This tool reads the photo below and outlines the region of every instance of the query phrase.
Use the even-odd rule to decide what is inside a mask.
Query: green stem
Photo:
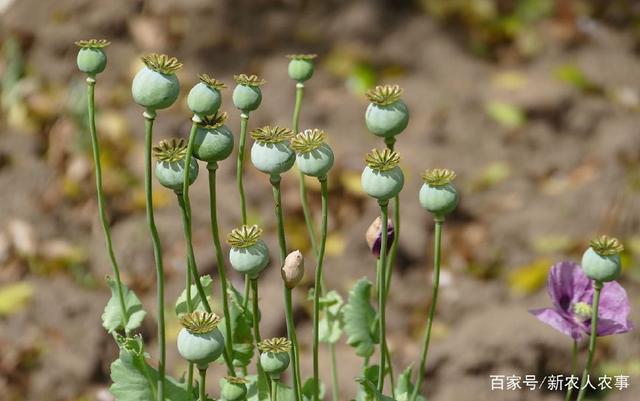
[[[292,369],[294,385],[294,397],[296,401],[301,401],[301,386],[300,382],[299,351],[294,320],[293,319],[292,294],[291,290],[284,285],[285,310],[287,330],[289,338],[292,343],[291,353],[291,357],[293,365]],[[280,184],[281,176],[271,176],[270,181],[272,185],[274,201],[274,207],[277,220],[277,226],[279,246],[280,266],[284,266],[284,261],[286,257],[286,240],[284,230],[284,222],[282,209]]]
[[[119,268],[112,245],[111,232],[109,223],[105,208],[105,203],[102,179],[102,173],[100,155],[100,149],[97,134],[95,116],[95,106],[94,93],[96,81],[95,78],[87,77],[87,87],[88,111],[91,143],[95,170],[95,177],[99,217],[102,227],[107,251],[110,263],[114,274],[122,321],[122,326],[127,336],[129,333],[127,329],[128,319],[128,315],[125,303],[123,287]]]
[[[586,385],[592,364],[596,346],[597,333],[598,319],[599,315],[598,313],[600,296],[603,285],[603,283],[599,281],[594,281],[594,292],[592,308],[591,329],[587,361],[583,373],[579,393],[576,401],[582,401],[586,393]]]
[[[260,330],[260,311],[259,307],[258,284],[258,278],[254,278],[249,280],[252,291],[252,303],[253,325],[253,333],[257,350],[257,344],[262,341]],[[261,365],[259,354],[259,349],[258,351],[257,366],[258,376],[266,377]]]
[[[187,392],[188,400],[191,401],[192,399],[193,388],[193,384],[194,364],[190,361],[188,365],[187,382]]]
[[[248,112],[241,112],[240,117],[240,135],[236,167],[236,181],[240,199],[240,203],[242,224],[245,225],[248,223],[246,206],[246,201],[243,182],[244,159],[246,142],[247,131],[249,116]],[[246,308],[248,304],[248,298],[251,290],[250,277],[245,276],[244,296],[243,301],[243,307]]]
[[[439,288],[441,257],[441,244],[442,228],[444,220],[436,217],[435,222],[434,249],[434,260],[433,285],[430,309],[429,309],[424,336],[422,352],[418,370],[417,381],[410,399],[410,401],[415,401],[423,381],[431,335],[431,330],[436,308]]]
[[[218,166],[216,162],[211,162],[206,165],[209,172],[209,188],[211,228],[214,245],[216,252],[216,263],[220,281],[223,310],[225,321],[225,333],[227,360],[227,365],[230,375],[235,376],[235,370],[232,363],[233,349],[233,343],[231,321],[231,317],[228,300],[228,285],[224,265],[224,257],[219,234],[217,214],[216,175]]]
[[[195,114],[192,119],[193,121],[184,162],[184,172],[181,207],[183,214],[185,240],[187,245],[187,256],[190,263],[188,264],[192,274],[192,278],[195,283],[197,291],[203,306],[206,312],[211,313],[211,309],[205,292],[200,280],[192,244],[191,209],[191,205],[189,195],[190,168],[187,167],[190,166],[197,127],[197,122],[201,121]]]
[[[200,369],[199,367],[199,374],[200,378],[199,385],[199,401],[207,401],[206,392],[206,368],[204,369]]]
[[[386,275],[387,235],[382,234],[381,237],[381,243],[380,256],[377,265],[377,280],[378,302],[379,325],[380,339],[379,365],[378,386],[378,391],[382,394],[384,387],[384,382],[386,367],[386,316]],[[388,201],[379,201],[382,225],[381,232],[386,234],[388,227]]]
[[[337,365],[336,351],[334,343],[329,343],[330,356],[331,362],[331,367],[332,389],[332,401],[339,401],[339,395],[340,395]]]
[[[312,215],[308,203],[306,183],[304,174],[299,170],[299,177],[300,185],[299,189],[301,202],[303,210],[304,218],[312,248],[313,254],[318,256],[317,238]],[[296,87],[296,96],[293,117],[292,127],[295,134],[299,133],[299,127],[300,115],[304,91],[304,83],[297,82]]]
[[[317,256],[317,265],[315,273],[315,284],[313,302],[313,365],[314,391],[313,401],[319,401],[319,322],[320,306],[321,286],[323,271],[323,265],[327,236],[328,214],[328,191],[327,178],[323,177],[319,179],[321,187],[322,207],[321,238],[320,247]]]
[[[394,394],[395,388],[395,382],[393,370],[393,365],[390,352],[387,344],[385,344],[385,349],[388,368],[392,395]]]
[[[277,401],[278,389],[278,380],[272,378],[271,381],[272,385],[271,386],[271,401]]]
[[[394,239],[391,245],[387,259],[387,268],[385,280],[386,289],[387,297],[390,289],[393,270],[397,254],[399,244],[400,232],[400,199],[398,193],[394,198],[392,222],[394,231]],[[390,138],[385,138],[385,143],[388,149],[392,151],[394,150],[396,140],[394,136]]]
[[[238,190],[240,197],[241,216],[243,225],[247,225],[247,217],[246,202],[243,181],[243,176],[244,158],[246,141],[248,121],[249,117],[248,113],[242,112],[240,116],[240,135],[239,144],[236,167],[236,178]]]
[[[158,374],[158,401],[164,401],[166,350],[165,319],[164,310],[164,270],[162,256],[162,249],[154,217],[152,183],[152,150],[153,124],[156,114],[154,110],[146,110],[143,114],[145,121],[145,169],[144,184],[147,222],[151,236],[156,269],[157,281],[157,304],[158,324],[157,329],[158,333],[159,351]]]
[[[575,340],[573,341],[572,354],[571,375],[575,374],[577,367],[578,342]],[[566,397],[565,396],[565,401],[570,401],[572,394],[573,390],[573,386],[568,386]]]

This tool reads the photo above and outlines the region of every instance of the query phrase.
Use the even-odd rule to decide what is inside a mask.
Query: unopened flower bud
[[[292,252],[285,258],[284,265],[281,271],[282,278],[286,286],[291,289],[295,287],[302,279],[304,275],[304,259],[302,253],[298,250]]]
[[[378,216],[372,223],[367,230],[365,236],[369,248],[374,255],[379,259],[381,248],[381,239],[382,241],[381,231],[382,225],[380,216]],[[389,250],[393,242],[394,238],[394,230],[391,218],[389,219],[387,225],[387,251]]]

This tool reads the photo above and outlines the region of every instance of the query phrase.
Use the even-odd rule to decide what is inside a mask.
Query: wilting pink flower
[[[372,223],[367,230],[365,236],[368,245],[372,253],[378,258],[380,257],[381,243],[382,238],[381,235],[381,218],[378,216]],[[393,225],[391,220],[389,218],[387,228],[387,251],[389,250],[393,242],[394,238],[394,230]]]
[[[548,291],[554,308],[534,309],[529,311],[540,320],[566,335],[578,340],[589,337],[591,328],[591,315],[594,290],[593,283],[584,273],[580,265],[573,262],[559,262],[551,268],[548,278]],[[604,283],[601,293],[599,307],[598,336],[603,336],[628,332],[634,328],[629,320],[630,306],[625,290],[616,281]]]

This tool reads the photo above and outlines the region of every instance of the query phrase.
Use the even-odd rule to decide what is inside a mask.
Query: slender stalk
[[[191,278],[190,269],[188,266],[188,259],[187,261],[187,265],[185,277],[186,277],[185,283],[186,287],[186,300],[187,310],[189,314],[194,310],[191,301]],[[193,382],[194,368],[194,364],[191,362],[188,363],[187,382],[187,391],[188,401],[192,401]]]
[[[391,245],[387,259],[385,283],[387,296],[389,292],[392,278],[393,270],[397,254],[400,234],[400,200],[399,194],[394,197],[392,221],[394,232],[394,239]],[[396,139],[394,137],[384,139],[386,146],[392,151],[394,150]]]
[[[410,399],[410,401],[415,401],[423,381],[431,335],[431,331],[437,303],[440,276],[441,254],[441,245],[442,227],[444,220],[436,218],[435,223],[434,248],[434,260],[433,285],[430,309],[429,309],[424,336],[422,352],[418,370],[417,381]]]
[[[339,401],[339,397],[340,393],[338,376],[336,352],[334,343],[329,343],[331,366],[332,391],[332,401]]]
[[[243,225],[247,225],[247,217],[246,202],[243,181],[244,158],[246,141],[248,121],[249,117],[248,113],[242,112],[240,116],[240,135],[239,144],[236,167],[236,179],[238,190],[240,197],[240,203],[242,223]]]
[[[319,330],[320,298],[322,290],[321,286],[323,271],[323,265],[327,236],[328,214],[328,191],[327,178],[323,177],[319,179],[321,187],[322,207],[321,238],[315,275],[315,284],[313,302],[313,357],[314,401],[319,401]]]
[[[199,401],[207,401],[206,392],[206,368],[204,369],[200,369],[199,367],[199,374],[200,378],[199,383]]]
[[[87,86],[88,115],[89,119],[90,136],[94,163],[96,188],[99,216],[103,231],[107,252],[114,276],[122,320],[122,326],[127,336],[129,333],[127,329],[128,320],[128,316],[124,298],[124,293],[119,268],[112,245],[111,232],[109,223],[105,208],[105,203],[102,179],[102,173],[100,155],[100,149],[97,134],[95,116],[95,105],[94,94],[96,81],[95,78],[90,77],[86,78]]]
[[[395,388],[395,382],[393,370],[393,365],[390,352],[387,344],[385,344],[385,351],[387,356],[386,356],[389,374],[391,389],[392,394],[394,394]]]
[[[596,346],[599,304],[601,291],[603,286],[603,283],[599,281],[594,281],[594,292],[592,308],[591,328],[591,332],[589,344],[587,361],[583,373],[579,392],[576,401],[582,401],[586,393],[586,384],[589,376],[589,372],[591,368]]]
[[[578,343],[575,339],[573,342],[572,353],[571,375],[572,375],[576,372],[577,366],[577,359]],[[573,386],[568,386],[567,393],[565,399],[565,401],[570,401],[572,394],[573,390]]]
[[[146,216],[147,222],[151,236],[156,269],[157,281],[157,305],[158,323],[157,327],[159,347],[158,376],[158,401],[164,401],[166,352],[165,318],[164,311],[164,272],[162,256],[162,248],[154,218],[152,184],[152,148],[153,124],[156,114],[154,110],[146,110],[143,114],[145,121],[145,171],[144,182],[146,210]]]
[[[318,255],[318,250],[316,233],[313,220],[309,206],[307,196],[307,191],[304,173],[299,170],[299,177],[300,185],[299,189],[301,202],[303,210],[304,218],[312,248],[314,255]],[[296,97],[295,101],[292,125],[294,133],[298,134],[299,130],[300,115],[304,91],[304,83],[297,82],[296,87]]]
[[[192,400],[193,386],[194,365],[191,361],[188,365],[187,380],[187,392],[188,400],[190,401]]]
[[[253,333],[255,340],[256,346],[262,340],[260,330],[260,311],[259,307],[258,284],[258,279],[254,278],[249,280],[251,285],[252,293],[252,303],[253,325]],[[257,366],[258,376],[266,377],[261,365],[259,354],[260,351],[258,350]],[[271,386],[271,381],[266,382]]]
[[[277,401],[278,391],[278,380],[272,378],[271,381],[272,385],[271,386],[271,401]]]
[[[380,256],[377,265],[377,280],[378,302],[379,325],[380,339],[379,366],[378,385],[378,389],[382,394],[384,387],[384,382],[386,366],[386,358],[387,354],[386,349],[386,315],[385,311],[386,307],[386,283],[385,279],[387,246],[387,236],[383,234],[381,237],[381,243]],[[382,222],[381,233],[386,233],[388,228],[388,201],[379,201]]]
[[[241,111],[240,118],[240,135],[236,167],[236,181],[240,199],[240,203],[242,224],[246,225],[248,222],[247,218],[246,201],[243,182],[244,158],[246,142],[249,114]],[[250,277],[245,276],[245,280],[243,304],[244,308],[246,308],[248,304],[248,300],[251,289]]]
[[[285,309],[286,321],[288,336],[292,344],[291,351],[292,367],[294,386],[294,400],[301,401],[301,389],[299,361],[299,350],[296,333],[295,324],[293,318],[292,295],[292,290],[284,286]],[[284,230],[284,222],[282,209],[280,184],[281,176],[271,176],[270,181],[272,185],[274,201],[274,205],[277,222],[278,239],[279,243],[280,266],[284,266],[284,261],[286,257],[286,240]]]
[[[185,167],[184,172],[183,186],[181,200],[181,208],[183,215],[185,241],[187,245],[187,255],[189,262],[189,269],[191,270],[192,278],[195,283],[197,291],[206,312],[211,312],[211,308],[209,304],[203,287],[200,281],[198,269],[192,244],[191,209],[191,205],[189,195],[190,169],[189,167],[191,162],[196,130],[197,130],[197,124],[200,120],[195,114],[192,119],[193,121],[184,162]]]
[[[214,162],[207,163],[209,183],[211,231],[216,252],[216,263],[220,281],[223,310],[225,321],[225,328],[226,352],[231,363],[227,363],[229,374],[235,377],[235,370],[232,365],[233,357],[233,343],[231,321],[231,317],[228,300],[228,285],[224,265],[224,257],[219,234],[217,214],[216,175],[218,165]]]

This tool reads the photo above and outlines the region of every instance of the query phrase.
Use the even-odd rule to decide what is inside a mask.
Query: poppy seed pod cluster
[[[146,313],[137,295],[123,283],[112,239],[103,190],[94,94],[98,76],[107,67],[107,40],[78,41],[77,68],[86,75],[88,124],[94,163],[99,213],[112,272],[106,281],[112,293],[102,315],[103,325],[119,346],[118,359],[111,365],[112,393],[116,400],[175,401],[219,399],[225,401],[323,401],[320,363],[323,351],[329,354],[332,399],[420,401],[438,300],[445,218],[453,214],[461,201],[453,170],[442,168],[424,170],[421,181],[402,169],[400,156],[405,145],[397,139],[408,127],[410,115],[400,85],[379,85],[369,90],[362,129],[377,146],[366,155],[360,179],[361,191],[350,191],[350,202],[358,202],[357,210],[367,214],[375,207],[378,214],[366,231],[365,240],[374,257],[362,258],[375,266],[375,272],[359,279],[346,295],[334,280],[359,259],[329,258],[342,224],[330,222],[331,210],[344,210],[331,196],[344,192],[343,168],[352,164],[341,160],[341,152],[324,129],[309,127],[303,115],[304,84],[314,76],[316,54],[290,55],[286,70],[281,70],[295,96],[290,122],[254,127],[248,116],[262,105],[265,80],[253,74],[234,74],[232,119],[223,110],[223,82],[206,74],[198,74],[196,83],[180,100],[185,115],[184,126],[190,125],[188,138],[154,139],[154,125],[158,111],[172,106],[181,96],[178,74],[183,65],[176,58],[161,54],[145,55],[130,87],[134,102],[144,108],[144,200],[147,226],[154,259],[156,290],[156,334],[152,341],[142,341],[141,326]],[[577,342],[589,338],[588,357],[582,377],[588,377],[598,336],[626,333],[632,329],[628,296],[620,284],[622,243],[613,237],[602,236],[591,241],[580,263],[564,262],[554,265],[549,271],[549,291],[554,307],[530,311],[536,318],[574,340],[574,359],[579,349]],[[393,364],[407,358],[393,358],[387,339],[386,305],[396,285],[392,285],[397,255],[401,254],[401,193],[405,185],[420,189],[416,201],[426,211],[420,218],[433,220],[428,226],[433,230],[430,269],[433,278],[425,284],[431,295],[414,372],[411,368],[396,376]],[[175,301],[174,311],[182,327],[172,332],[165,316],[169,303],[165,296],[165,260],[170,259],[175,266],[175,244],[171,244],[171,258],[163,257],[163,231],[156,227],[153,176],[162,186],[175,192],[182,225],[185,257],[176,264],[184,266],[184,289]],[[336,349],[343,336],[363,365],[357,394],[348,394],[339,381],[341,367]],[[311,323],[308,348],[298,342],[294,300],[310,303],[299,309],[309,312]],[[285,336],[265,339],[260,332],[264,314],[284,314]],[[214,276],[200,270],[194,244],[204,242],[214,250]],[[282,306],[273,299],[272,287],[263,295],[261,288],[262,277],[279,273],[281,277]],[[167,351],[172,343],[185,361],[181,380],[172,377],[173,367],[167,368]],[[211,363],[219,363],[226,372],[221,374],[214,394],[207,394],[213,386],[207,380]],[[263,210],[267,177],[271,192],[272,218],[258,215]],[[244,194],[244,167],[253,171],[252,184]],[[190,187],[199,179],[197,202],[191,203]],[[220,226],[235,227],[224,239],[220,234]],[[145,347],[151,342],[158,347],[151,359]],[[228,180],[234,175],[238,192],[229,191]],[[577,401],[584,401],[586,384],[581,383]],[[208,209],[203,207],[203,186],[208,188]],[[247,140],[250,145],[250,164],[244,159]],[[303,217],[307,238],[297,229]],[[239,116],[238,139],[232,123]],[[235,159],[235,170],[230,174],[229,158]],[[248,203],[259,198],[263,203],[254,207]],[[305,260],[311,273],[305,278]],[[313,373],[304,381],[302,371]],[[218,195],[226,201],[221,209]],[[297,195],[289,191],[297,185]],[[283,174],[292,169],[298,174]]]

